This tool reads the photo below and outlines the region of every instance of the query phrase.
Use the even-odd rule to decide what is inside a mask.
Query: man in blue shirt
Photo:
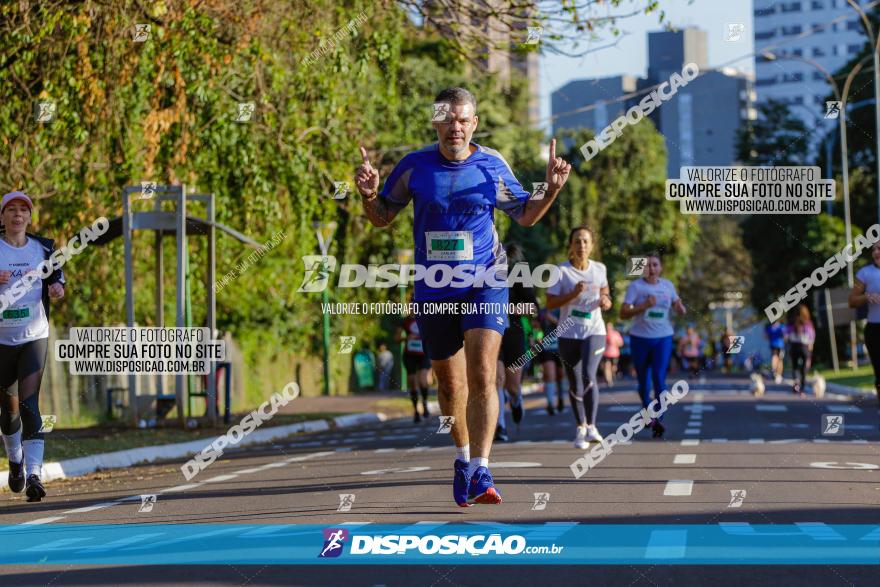
[[[479,120],[475,97],[464,88],[448,88],[435,97],[435,115],[431,121],[439,142],[406,155],[395,167],[379,194],[379,173],[370,163],[364,146],[360,148],[363,161],[356,174],[356,185],[363,199],[366,217],[377,227],[387,226],[412,199],[414,207],[413,235],[416,265],[426,268],[421,280],[416,273],[415,298],[417,308],[424,308],[416,316],[423,343],[438,379],[438,397],[443,415],[455,417],[451,432],[457,451],[452,497],[462,508],[475,503],[502,503],[487,466],[499,407],[495,384],[496,366],[502,335],[507,325],[506,255],[494,226],[494,209],[501,209],[522,226],[533,226],[544,216],[566,181],[572,166],[555,155],[555,139],[551,141],[544,191],[534,197],[524,190],[498,151],[470,142]],[[428,303],[454,303],[462,310],[436,314]]]

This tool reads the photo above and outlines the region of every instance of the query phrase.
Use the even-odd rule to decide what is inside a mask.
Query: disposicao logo
[[[330,528],[323,530],[324,540],[323,547],[317,558],[333,558],[338,557],[342,554],[345,541],[348,539],[349,531],[344,529]]]

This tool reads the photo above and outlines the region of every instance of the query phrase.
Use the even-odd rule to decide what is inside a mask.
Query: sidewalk
[[[300,397],[279,409],[275,420],[266,422],[232,446],[238,447],[261,443],[276,442],[292,435],[381,422],[391,417],[408,416],[412,414],[408,394],[394,393],[374,393],[345,396]],[[77,429],[58,428],[47,435],[47,444],[54,442],[77,442],[80,449],[87,438],[106,438],[113,435],[148,434],[160,435],[167,432],[166,437],[194,436],[198,439],[181,442],[151,444],[110,452],[102,452],[44,463],[41,476],[44,482],[89,474],[97,471],[124,468],[135,465],[185,458],[200,452],[241,422],[247,413],[233,414],[229,426],[221,424],[215,428],[184,432],[171,429],[155,430],[119,429],[106,426]],[[429,402],[429,407],[435,415],[439,413],[439,406],[434,402]],[[278,422],[290,421],[292,416],[306,419],[290,424],[278,424]],[[98,446],[112,446],[112,440],[94,443]],[[8,471],[0,469],[0,479],[5,480]],[[1,483],[0,491],[8,491],[6,484]],[[76,451],[80,454],[88,451]]]

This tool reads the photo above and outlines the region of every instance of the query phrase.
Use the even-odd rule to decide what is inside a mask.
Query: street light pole
[[[327,264],[327,257],[330,245],[337,226],[336,222],[324,223],[314,222],[312,226],[316,229],[316,234],[322,256],[320,272],[325,276],[329,271]],[[323,380],[323,395],[330,396],[330,372],[329,363],[330,341],[330,325],[329,312],[324,311],[322,316]],[[322,288],[322,308],[327,308],[329,305],[329,287]]]
[[[778,57],[771,52],[764,52],[763,56],[768,60],[783,59],[799,61],[815,67],[826,77],[834,92],[836,99],[840,102],[839,125],[841,152],[842,179],[844,194],[844,214],[846,242],[851,244],[852,240],[851,218],[849,190],[848,155],[846,133],[846,101],[852,82],[871,56],[866,56],[852,69],[846,78],[842,92],[833,76],[819,63],[811,59],[793,55]],[[851,349],[853,360],[852,364],[854,370],[857,364],[856,331],[855,320],[850,320],[850,335]],[[848,288],[852,288],[854,283],[852,261],[848,259],[847,266],[847,272]]]
[[[866,34],[871,44],[874,72],[875,114],[875,137],[877,144],[876,158],[877,174],[878,222],[880,222],[880,98],[880,57],[880,34],[875,38],[872,26],[866,14],[854,0],[846,0],[850,5],[859,15]]]

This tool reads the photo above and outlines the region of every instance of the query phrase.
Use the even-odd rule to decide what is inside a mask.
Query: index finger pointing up
[[[549,156],[551,161],[556,158],[555,151],[556,144],[556,140],[554,137],[551,141],[550,145]]]
[[[366,166],[371,167],[371,165],[369,161],[367,152],[363,146],[361,144],[360,149],[360,150],[363,160],[363,162]]]

